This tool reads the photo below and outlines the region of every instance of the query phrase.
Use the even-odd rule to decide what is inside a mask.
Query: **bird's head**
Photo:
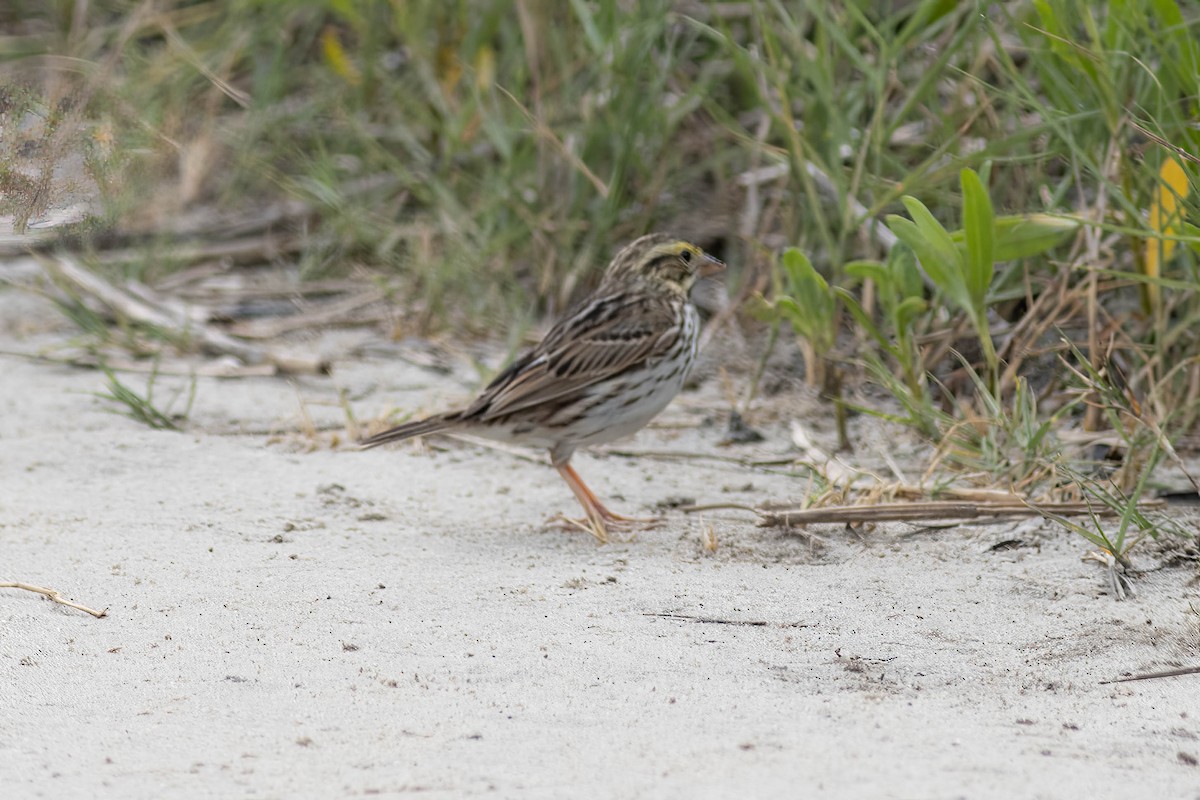
[[[605,280],[634,280],[652,288],[687,295],[698,278],[715,274],[726,268],[723,262],[709,255],[696,245],[668,234],[656,233],[641,237],[627,245],[618,253],[606,271]]]

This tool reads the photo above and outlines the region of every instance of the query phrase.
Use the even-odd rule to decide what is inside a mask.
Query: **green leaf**
[[[1023,216],[1009,216],[997,218],[995,222],[996,240],[995,260],[998,262],[1019,259],[1047,252],[1060,244],[1079,229],[1082,223],[1081,219],[1038,214]]]
[[[840,287],[835,287],[834,292],[842,301],[843,305],[859,325],[886,351],[895,357],[900,357],[897,349],[879,329],[869,315],[862,309],[857,300],[850,292]]]
[[[810,339],[811,325],[811,320],[793,297],[783,295],[775,300],[773,307],[780,317],[788,322],[797,334]]]
[[[962,278],[960,256],[957,250],[951,245],[948,252],[945,247],[931,242],[914,222],[895,215],[889,215],[886,220],[889,227],[903,243],[910,247],[919,260],[925,272],[937,287],[953,302],[965,310],[970,307],[970,301]]]
[[[1190,33],[1188,24],[1175,0],[1151,0],[1151,5],[1158,20],[1158,25],[1165,39],[1174,43],[1177,51],[1173,54],[1180,63],[1180,74],[1194,76],[1200,71],[1200,52],[1194,35]]]
[[[946,229],[941,225],[924,204],[914,197],[906,196],[902,200],[911,218],[922,235],[938,253],[940,260],[950,268],[959,264],[960,260],[952,239]]]
[[[598,29],[593,13],[584,0],[570,0],[570,4],[577,18],[584,33],[585,38],[594,55],[599,56],[603,55],[605,48],[604,40]]]
[[[925,285],[913,251],[906,246],[892,248],[888,256],[888,266],[893,275],[893,283],[897,286],[900,296],[904,298],[918,297],[923,298],[925,294]]]
[[[919,316],[925,312],[928,306],[924,298],[911,296],[906,298],[897,305],[894,315],[897,326],[901,328],[907,328],[915,318]]]
[[[952,12],[958,7],[958,2],[954,0],[922,0],[911,14],[899,37],[900,41],[906,42],[913,33],[926,31],[943,17]]]
[[[994,218],[994,259],[996,263],[1025,258],[1045,253],[1063,242],[1083,224],[1082,220],[1074,217],[1035,214],[1002,216]],[[950,233],[956,244],[965,251],[966,237],[964,229]]]
[[[887,267],[879,261],[867,260],[860,260],[844,263],[843,268],[847,275],[863,281],[872,280],[879,284],[888,282],[891,274]]]
[[[784,267],[795,289],[805,289],[827,294],[829,290],[828,284],[812,265],[810,260],[798,249],[793,247],[786,250],[782,258]]]
[[[977,310],[982,308],[993,277],[994,265],[994,212],[988,193],[977,173],[967,167],[961,171],[960,178],[963,195],[963,223],[967,254],[964,264],[964,277],[970,299]]]
[[[1041,27],[1048,36],[1046,37],[1050,50],[1076,70],[1086,74],[1090,84],[1094,85],[1097,81],[1096,67],[1091,60],[1080,56],[1074,47],[1072,31],[1058,17],[1052,4],[1044,0],[1034,0],[1033,5],[1040,19]]]
[[[1191,238],[1183,240],[1186,244],[1200,255],[1200,226],[1185,222],[1182,225],[1182,233],[1186,236]]]
[[[810,341],[819,349],[827,349],[832,346],[834,339],[833,321],[836,310],[836,300],[827,282],[813,266],[808,258],[798,249],[790,248],[784,252],[782,259],[784,269],[788,277],[790,297],[781,297],[776,304],[788,319],[795,331]]]

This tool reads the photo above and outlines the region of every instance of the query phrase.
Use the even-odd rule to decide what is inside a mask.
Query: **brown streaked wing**
[[[627,293],[596,298],[555,326],[537,347],[516,361],[497,377],[462,415],[463,421],[484,421],[498,418],[551,401],[562,400],[590,386],[612,378],[648,360],[666,354],[680,333],[681,316],[668,301]]]

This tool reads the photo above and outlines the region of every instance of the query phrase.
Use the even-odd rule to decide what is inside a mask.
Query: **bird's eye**
[[[693,253],[689,250],[685,250],[681,252],[679,257],[684,264],[689,264],[692,258]]]

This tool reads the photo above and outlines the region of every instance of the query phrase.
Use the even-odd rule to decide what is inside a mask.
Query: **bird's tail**
[[[364,439],[359,442],[361,448],[366,449],[388,443],[439,432],[456,427],[459,415],[455,413],[449,413],[405,423]]]

